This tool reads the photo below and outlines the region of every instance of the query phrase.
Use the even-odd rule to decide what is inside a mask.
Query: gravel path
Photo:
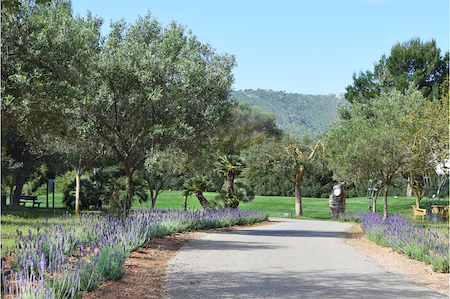
[[[168,298],[335,298],[448,298],[434,290],[415,284],[392,273],[372,262],[366,257],[345,243],[346,232],[352,225],[338,222],[282,219],[270,219],[279,222],[275,224],[224,233],[214,234],[195,240],[182,248],[170,262],[166,274],[166,287]]]

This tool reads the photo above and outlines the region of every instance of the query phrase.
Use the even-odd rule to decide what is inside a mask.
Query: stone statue
[[[345,216],[345,206],[346,192],[344,188],[344,183],[341,183],[341,184],[333,186],[333,191],[329,198],[330,209],[331,213],[331,219],[339,219]]]

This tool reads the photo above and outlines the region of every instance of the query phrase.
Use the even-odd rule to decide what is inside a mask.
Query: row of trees
[[[163,151],[170,149],[180,149],[194,161],[212,142],[220,128],[225,127],[230,118],[232,103],[228,100],[233,80],[232,70],[235,65],[235,57],[225,54],[218,54],[210,45],[201,43],[184,26],[174,22],[164,28],[150,13],[137,19],[134,24],[127,24],[122,20],[113,22],[109,33],[105,38],[100,35],[102,20],[88,14],[86,18],[74,17],[71,12],[69,1],[20,1],[18,5],[2,8],[2,133],[14,131],[13,142],[20,140],[33,147],[30,151],[37,155],[43,151],[65,155],[76,170],[77,190],[80,190],[80,176],[100,157],[107,154],[122,163],[126,178],[126,191],[125,208],[129,210],[134,191],[133,175],[145,161],[151,150]],[[22,181],[16,179],[13,204],[18,204],[22,186],[28,172],[25,165],[31,160],[27,157],[18,160],[16,178],[23,177]],[[15,150],[9,143],[3,153],[10,158]]]
[[[122,20],[113,22],[106,38],[100,35],[102,20],[89,14],[85,18],[72,15],[70,1],[58,0],[37,1],[7,1],[2,12],[2,176],[2,182],[9,181],[13,205],[18,205],[24,184],[43,166],[40,177],[53,177],[67,170],[66,163],[75,170],[75,192],[74,200],[67,194],[67,204],[74,207],[77,213],[80,203],[86,208],[92,203],[98,206],[102,202],[120,202],[129,210],[134,194],[139,194],[144,181],[153,207],[159,193],[167,187],[172,178],[181,176],[183,181],[197,174],[204,175],[213,171],[216,157],[231,157],[224,154],[236,154],[256,141],[269,137],[280,138],[283,132],[276,127],[274,116],[244,104],[236,106],[229,98],[233,81],[232,69],[235,65],[234,56],[217,53],[210,45],[201,43],[184,26],[174,22],[164,28],[150,13],[128,25]],[[224,187],[229,205],[236,206],[236,194],[249,190],[242,186],[236,189],[231,182]],[[82,183],[82,176],[90,169],[95,170],[93,175]],[[119,171],[116,166],[117,162],[122,165]],[[119,194],[126,194],[122,200]]]
[[[2,11],[2,184],[7,181],[13,194],[13,204],[18,204],[24,182],[32,180],[38,186],[42,181],[34,174],[46,172],[54,176],[67,170],[62,159],[75,170],[75,195],[72,201],[77,212],[80,202],[88,208],[87,191],[81,196],[83,174],[93,169],[91,198],[117,203],[128,210],[135,195],[141,200],[151,199],[153,208],[158,194],[169,187],[175,177],[185,197],[195,193],[205,208],[210,204],[202,198],[203,189],[212,185],[220,194],[217,200],[224,205],[237,208],[240,200],[250,200],[253,192],[268,195],[281,188],[283,193],[292,192],[296,199],[295,214],[302,215],[302,188],[315,196],[326,195],[337,180],[354,183],[369,179],[380,180],[385,192],[385,214],[387,214],[387,194],[389,186],[396,177],[406,176],[414,177],[434,167],[435,163],[448,156],[448,52],[443,58],[434,41],[423,43],[417,39],[393,46],[390,57],[383,56],[372,71],[354,75],[354,84],[348,87],[346,97],[350,104],[340,107],[340,121],[332,126],[320,142],[307,137],[301,141],[294,139],[276,127],[274,115],[243,104],[235,105],[230,100],[235,60],[231,55],[217,53],[210,45],[201,43],[184,26],[174,22],[164,28],[150,13],[129,25],[121,20],[112,23],[107,37],[100,36],[102,20],[88,14],[85,18],[72,16],[69,1],[59,0],[7,2]],[[420,201],[418,184],[411,183]]]
[[[394,45],[389,56],[383,55],[372,71],[367,71],[353,76],[353,84],[347,87],[345,97],[349,103],[339,108],[340,120],[331,126],[324,136],[326,147],[320,140],[316,142],[309,141],[300,145],[299,141],[286,138],[259,143],[252,146],[247,152],[254,167],[267,169],[283,177],[295,187],[295,210],[297,215],[302,215],[301,196],[303,176],[312,170],[317,171],[320,166],[328,167],[337,181],[345,181],[347,185],[358,184],[371,179],[378,182],[379,190],[383,189],[383,208],[385,218],[388,213],[387,197],[390,185],[396,180],[401,179],[409,184],[416,196],[418,205],[424,194],[421,180],[413,179],[425,173],[434,172],[438,165],[444,165],[449,156],[449,110],[448,87],[449,54],[442,55],[434,40],[424,43],[416,37],[407,42]],[[376,209],[376,196],[373,205]]]
[[[379,188],[383,190],[384,216],[388,217],[387,198],[389,187],[396,178],[403,177],[414,191],[417,198],[417,207],[424,194],[421,179],[422,174],[435,171],[438,164],[444,165],[449,156],[449,138],[448,65],[449,59],[448,52],[442,57],[434,40],[424,43],[417,38],[393,46],[389,57],[383,55],[379,62],[375,64],[374,71],[367,71],[353,76],[354,83],[347,87],[346,99],[350,102],[348,106],[342,106],[340,112],[340,121],[331,127],[327,139],[328,155],[330,159],[330,166],[336,178],[348,182],[359,182],[370,179],[379,182]],[[373,204],[375,209],[376,197]]]

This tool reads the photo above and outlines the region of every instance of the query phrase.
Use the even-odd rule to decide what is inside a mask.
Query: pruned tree
[[[431,103],[439,99],[439,88],[448,81],[449,61],[448,51],[442,55],[434,40],[423,42],[418,38],[413,38],[407,42],[394,44],[389,55],[382,55],[381,59],[374,65],[374,71],[369,70],[353,76],[353,84],[346,87],[345,98],[351,103],[360,103],[370,107],[373,99],[380,96],[383,92],[393,87],[406,95],[409,88],[417,88],[424,97]],[[423,195],[423,190],[421,190],[419,177],[424,170],[424,166],[434,159],[422,156],[427,152],[417,143],[421,139],[418,134],[419,131],[410,126],[409,141],[404,145],[409,147],[410,159],[420,161],[419,172],[417,166],[410,165],[411,169],[403,171],[408,183],[418,199],[417,203]],[[352,114],[346,106],[341,106],[340,111],[340,119],[348,119]],[[415,123],[419,125],[419,117],[420,111],[414,110],[409,119],[411,125]],[[366,110],[366,117],[373,117],[371,108]],[[428,118],[431,111],[422,115]],[[427,126],[435,128],[434,124],[429,123]],[[449,136],[447,132],[441,136]],[[447,113],[444,119],[449,119]]]
[[[448,74],[446,74],[445,79],[440,89],[441,93],[440,99],[436,99],[433,101],[427,100],[420,106],[415,106],[409,103],[410,109],[407,116],[403,119],[402,124],[405,128],[406,132],[405,149],[408,153],[409,157],[408,162],[408,167],[405,173],[405,177],[409,175],[408,183],[416,198],[416,204],[418,208],[420,201],[425,194],[425,189],[423,183],[422,174],[432,172],[434,172],[438,165],[444,165],[449,156],[449,118]]]
[[[271,139],[264,143],[254,146],[250,149],[253,165],[265,166],[269,168],[269,170],[287,179],[295,188],[295,213],[299,216],[303,215],[302,203],[301,184],[303,176],[311,167],[311,166],[320,150],[323,156],[325,149],[324,145],[319,139],[315,145],[301,145],[297,140],[289,138],[284,138],[283,140],[279,141]]]

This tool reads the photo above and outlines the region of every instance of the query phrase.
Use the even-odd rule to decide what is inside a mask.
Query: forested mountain
[[[286,93],[282,91],[263,90],[261,89],[255,90],[247,89],[233,92],[233,97],[238,103],[247,102],[252,106],[256,106],[266,111],[272,112],[275,116],[277,125],[291,135],[301,137],[308,135],[312,137],[324,132],[332,122],[338,119],[337,108],[338,103],[346,101],[343,94],[313,95]]]

